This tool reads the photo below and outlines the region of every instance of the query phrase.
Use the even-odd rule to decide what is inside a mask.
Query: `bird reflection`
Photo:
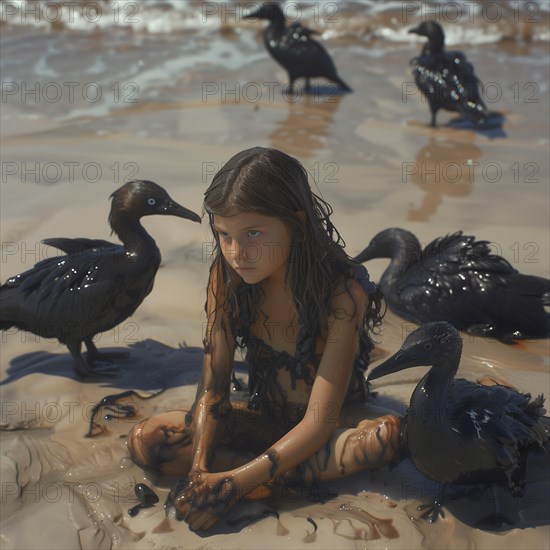
[[[334,115],[342,99],[341,95],[327,95],[316,94],[312,95],[304,95],[294,102],[287,102],[288,108],[288,115],[286,119],[278,122],[275,129],[270,135],[271,143],[274,148],[290,151],[299,157],[308,158],[314,155],[316,151],[326,146],[326,141],[329,134]]]
[[[482,152],[480,148],[470,143],[447,141],[439,141],[432,138],[429,143],[420,150],[414,163],[403,163],[403,182],[411,181],[424,192],[422,203],[418,207],[410,206],[408,216],[408,221],[425,221],[435,214],[445,195],[456,197],[464,197],[470,194],[473,186],[476,164],[482,156]]]

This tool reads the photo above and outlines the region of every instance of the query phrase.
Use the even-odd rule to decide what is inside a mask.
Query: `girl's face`
[[[287,262],[290,255],[292,240],[291,233],[286,223],[277,218],[251,212],[225,217],[213,215],[214,229],[218,234],[221,252],[228,263],[242,278],[247,284],[255,284],[270,278],[273,282],[278,281],[284,284]]]

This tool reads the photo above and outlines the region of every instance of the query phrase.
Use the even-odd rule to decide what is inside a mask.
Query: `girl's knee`
[[[394,415],[387,415],[382,417],[380,426],[383,433],[383,439],[386,443],[386,455],[385,460],[392,464],[399,462],[403,457],[401,441],[402,425],[403,420],[402,417]]]
[[[191,438],[189,430],[183,422],[184,414],[181,410],[176,413],[167,413],[142,420],[132,428],[127,437],[127,447],[132,461],[145,470],[158,475],[184,475],[189,467],[189,454]]]
[[[399,416],[391,415],[386,415],[373,420],[365,420],[359,423],[356,429],[351,432],[346,441],[343,449],[342,464],[348,463],[358,465],[362,464],[365,468],[378,468],[387,465],[392,465],[400,461],[402,457],[400,441],[401,425],[402,420]]]
[[[151,470],[154,466],[151,455],[151,444],[143,434],[150,432],[148,424],[150,423],[150,419],[148,418],[143,420],[134,426],[129,433],[127,439],[127,447],[132,461],[140,467],[146,470]]]
[[[391,443],[392,445],[397,444],[401,430],[402,421],[401,417],[394,415],[385,415],[377,420],[379,431],[384,433],[384,439]]]
[[[369,421],[370,425],[367,429],[375,433],[377,441],[381,450],[384,449],[384,456],[397,453],[399,448],[402,423],[402,419],[400,416],[392,415],[385,415],[373,421]]]

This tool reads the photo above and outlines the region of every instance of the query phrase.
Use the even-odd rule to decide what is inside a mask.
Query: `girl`
[[[297,160],[278,150],[256,147],[235,155],[216,175],[205,194],[204,206],[216,239],[206,299],[207,327],[205,333],[202,375],[191,411],[172,411],[140,422],[129,435],[128,446],[133,460],[145,470],[187,478],[170,492],[178,519],[184,519],[193,530],[210,528],[238,499],[260,497],[273,484],[307,484],[320,480],[332,480],[368,468],[377,468],[401,459],[398,444],[400,417],[365,406],[366,390],[364,375],[373,345],[368,334],[380,321],[381,296],[369,279],[366,269],[347,257],[342,239],[330,221],[331,207],[311,191],[304,168]],[[250,400],[246,404],[230,403],[231,373],[236,348],[245,348],[249,371]]]

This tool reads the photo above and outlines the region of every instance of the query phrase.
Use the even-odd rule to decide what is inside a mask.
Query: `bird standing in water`
[[[275,3],[265,3],[258,10],[245,16],[245,19],[267,19],[269,23],[264,34],[264,43],[271,56],[287,71],[289,79],[289,93],[293,93],[295,80],[302,77],[306,79],[305,91],[309,93],[312,89],[310,83],[310,79],[316,77],[323,77],[337,84],[343,92],[352,92],[351,88],[338,76],[334,63],[324,47],[310,36],[316,32],[296,23],[286,28],[285,23],[285,17],[279,5]]]
[[[411,59],[415,81],[422,94],[427,98],[431,112],[431,126],[436,128],[436,114],[439,109],[458,112],[465,118],[475,123],[484,122],[489,117],[489,113],[479,93],[479,80],[475,74],[473,67],[462,52],[454,51],[445,51],[444,46],[444,33],[442,27],[434,21],[425,21],[408,32],[427,37],[428,41],[423,47],[420,56]]]
[[[368,382],[386,375],[417,366],[432,366],[427,374],[421,379],[413,393],[403,422],[402,443],[409,457],[419,471],[444,486],[448,484],[495,484],[508,488],[514,496],[522,496],[526,486],[525,473],[529,450],[543,447],[549,440],[550,418],[545,417],[544,399],[542,395],[532,400],[530,394],[524,394],[504,385],[486,386],[463,379],[454,379],[461,358],[462,340],[457,330],[448,322],[435,322],[423,325],[408,336],[398,352],[370,372]],[[443,496],[440,486],[440,495],[432,505],[421,505],[418,509],[426,509],[424,516],[430,516],[431,522],[444,515],[441,508]],[[492,523],[506,521],[500,513],[498,500],[495,500],[495,513],[485,521]]]
[[[418,323],[437,321],[448,321],[457,328],[479,336],[494,337],[509,345],[518,339],[549,337],[550,332],[550,316],[545,310],[545,305],[550,305],[550,280],[540,277],[522,274],[513,268],[507,260],[491,252],[488,241],[476,241],[475,237],[463,235],[460,231],[433,241],[422,250],[420,243],[414,234],[401,228],[391,228],[380,231],[354,260],[361,263],[377,258],[391,258],[391,262],[382,275],[379,286],[390,308],[400,316]]]
[[[122,246],[103,240],[61,238],[45,239],[44,243],[62,250],[68,255],[43,259],[31,269],[10,279],[0,287],[0,331],[14,327],[46,338],[56,338],[67,346],[73,358],[77,375],[82,378],[105,374],[93,369],[97,359],[111,359],[121,354],[103,354],[98,351],[92,339],[98,334],[114,327],[133,314],[153,288],[154,279],[161,261],[160,252],[154,240],[140,223],[140,218],[149,215],[172,215],[201,223],[201,217],[173,201],[165,190],[154,182],[143,180],[135,180],[127,183],[113,193],[109,221],[112,230],[122,241]],[[86,346],[88,352],[86,360],[81,354],[82,341]]]

